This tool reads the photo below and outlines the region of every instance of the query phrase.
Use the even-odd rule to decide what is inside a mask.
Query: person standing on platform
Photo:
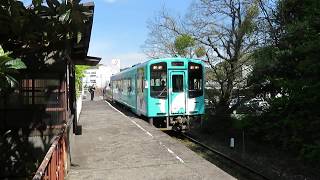
[[[91,102],[94,98],[95,86],[93,85],[89,87],[89,91],[91,95]]]

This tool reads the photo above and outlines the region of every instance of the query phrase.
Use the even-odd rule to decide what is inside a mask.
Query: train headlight
[[[199,69],[199,66],[195,66],[195,69]]]
[[[163,66],[153,66],[152,69],[155,70],[162,70],[163,68]]]
[[[190,66],[190,69],[194,69],[194,66]]]

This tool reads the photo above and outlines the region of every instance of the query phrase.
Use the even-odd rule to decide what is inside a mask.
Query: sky
[[[141,47],[147,38],[149,32],[147,28],[147,22],[153,19],[164,7],[172,13],[184,15],[192,1],[193,0],[94,0],[95,6],[94,19],[92,31],[89,51],[88,55],[102,57],[101,63],[106,65],[111,64],[111,59],[120,59],[122,68],[130,66],[137,63],[146,61],[147,58],[142,51]]]
[[[144,43],[148,36],[147,22],[155,18],[156,15],[164,8],[170,12],[170,14],[179,15],[184,15],[187,11],[190,5],[193,0],[82,0],[81,2],[93,1],[95,5],[94,20],[91,35],[91,37],[88,55],[91,56],[102,57],[101,64],[107,65],[111,64],[111,59],[120,59],[122,68],[131,66],[140,62],[143,62],[148,60],[142,51],[141,47]],[[32,0],[22,0],[25,5],[30,5]]]

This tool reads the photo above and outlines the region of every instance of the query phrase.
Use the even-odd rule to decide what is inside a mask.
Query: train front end
[[[149,121],[155,126],[163,130],[175,130],[180,131],[189,129],[190,118],[200,118],[204,113],[204,65],[200,60],[196,60],[183,58],[172,58],[174,59],[157,60],[151,61],[148,67],[150,76],[148,78],[149,83],[148,112]]]

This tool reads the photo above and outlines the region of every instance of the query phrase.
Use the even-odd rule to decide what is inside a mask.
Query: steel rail
[[[188,135],[184,133],[181,133],[181,135],[194,143],[199,145],[204,148],[222,157],[244,169],[245,169],[254,174],[264,179],[265,180],[271,180],[271,179],[260,173],[250,167],[239,162],[240,161],[235,160],[221,152],[220,152],[217,150],[213,149],[213,148],[206,145],[193,138]]]

